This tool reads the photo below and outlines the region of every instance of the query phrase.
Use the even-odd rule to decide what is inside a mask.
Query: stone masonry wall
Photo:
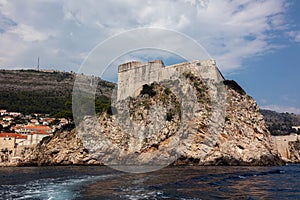
[[[197,71],[194,69],[200,70],[202,78],[206,79],[207,78],[213,79],[221,81],[225,79],[220,74],[214,60],[198,60],[167,66],[160,60],[156,60],[145,63],[135,61],[119,65],[118,72],[118,87],[117,96],[118,100],[126,99],[124,98],[131,96],[133,97],[138,95],[141,90],[144,84],[149,84],[153,82],[159,82],[167,80],[176,80],[182,74],[187,71]],[[215,70],[211,70],[212,67]],[[207,69],[210,68],[210,70]]]
[[[290,161],[291,159],[290,145],[289,144],[290,142],[294,142],[299,141],[299,136],[296,134],[289,134],[291,135],[279,136],[272,136],[272,138],[274,142],[276,148],[278,152],[281,156],[281,157],[287,161]]]

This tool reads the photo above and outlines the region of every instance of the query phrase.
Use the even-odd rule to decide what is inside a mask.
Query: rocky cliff
[[[254,99],[249,96],[233,81],[224,81],[227,89],[226,111],[225,124],[224,129],[220,136],[218,141],[212,153],[208,154],[199,164],[227,165],[263,165],[284,164],[274,148],[270,134],[265,124],[263,116],[260,114],[258,106]]]
[[[300,163],[300,141],[292,141],[288,143],[289,153],[290,153],[290,157],[288,161],[288,162],[295,163]]]
[[[284,163],[274,148],[270,134],[266,127],[263,116],[259,113],[259,108],[255,101],[249,96],[233,81],[224,81],[227,96],[224,124],[220,133],[214,136],[214,142],[209,141],[211,137],[210,129],[212,105],[206,83],[198,77],[190,73],[185,75],[197,92],[196,96],[199,106],[196,117],[182,124],[182,112],[179,101],[172,91],[162,85],[156,83],[145,85],[138,97],[125,99],[129,109],[125,118],[130,119],[137,129],[143,131],[143,136],[135,135],[133,130],[128,136],[128,131],[131,127],[123,121],[120,124],[120,117],[115,112],[103,113],[98,119],[100,125],[97,130],[93,129],[85,129],[80,127],[69,132],[56,133],[52,138],[45,140],[26,156],[24,164],[52,165],[69,164],[94,164],[111,162],[112,157],[128,162],[128,157],[140,161],[151,160],[151,162],[161,162],[177,154],[174,164],[217,165],[280,165]],[[183,130],[181,137],[186,136],[189,140],[178,140],[178,133]],[[91,127],[96,126],[93,121],[87,118],[86,123]],[[100,147],[99,144],[105,140],[109,141]],[[157,126],[161,130],[155,133],[151,130],[157,130]],[[168,149],[161,154],[160,149]],[[88,135],[80,135],[81,131]],[[174,144],[178,145],[174,150]],[[118,147],[112,150],[112,146]],[[122,106],[118,108],[122,110]]]
[[[45,165],[69,165],[73,164],[80,165],[90,165],[99,164],[99,161],[93,158],[83,146],[81,141],[77,134],[75,129],[69,131],[68,130],[56,132],[54,135],[43,139],[40,144],[39,144],[33,149],[28,149],[26,153],[25,152],[25,157],[23,161],[20,165],[36,165],[40,166]]]

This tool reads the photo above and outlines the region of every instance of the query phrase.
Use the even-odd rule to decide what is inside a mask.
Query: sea
[[[132,200],[147,199],[154,200],[158,199],[185,200],[218,199],[300,199],[300,165],[288,165],[284,166],[265,167],[219,166],[176,166],[168,167],[152,172],[136,174],[117,171],[105,166],[66,166],[44,167],[4,167],[0,168],[0,199],[31,199],[35,200],[44,199],[54,200],[83,199],[106,199],[110,200],[125,199]]]

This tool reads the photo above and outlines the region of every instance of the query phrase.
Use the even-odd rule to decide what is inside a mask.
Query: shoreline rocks
[[[23,161],[18,165],[22,166],[28,166],[32,165],[37,166],[68,165],[99,165],[100,163],[90,155],[86,149],[84,149],[82,143],[76,133],[76,128],[71,131],[62,131],[58,132],[51,137],[47,140],[45,140],[39,144],[32,150],[28,150],[25,154]]]

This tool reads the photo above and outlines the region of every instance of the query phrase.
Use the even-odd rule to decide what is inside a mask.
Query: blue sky
[[[219,67],[226,78],[236,80],[258,102],[261,107],[283,112],[289,112],[300,113],[300,94],[298,90],[300,83],[299,75],[300,51],[300,19],[299,15],[300,5],[299,0],[171,0],[159,1],[105,0],[101,1],[91,0],[80,1],[68,0],[0,0],[0,68],[9,69],[36,67],[37,57],[40,56],[40,66],[44,69],[54,69],[70,71],[78,71],[81,65],[89,53],[97,44],[114,35],[119,34],[125,31],[143,27],[156,27],[174,30],[182,33],[192,38],[204,47],[212,58],[216,60]],[[164,58],[171,63],[172,58],[165,53]],[[107,70],[111,77],[115,76],[115,70]],[[185,45],[178,42],[178,46]]]
[[[300,17],[299,13],[300,7],[300,1],[293,0],[295,1],[289,1],[290,5],[285,13],[285,21],[288,26],[286,30],[277,32],[275,30],[273,34],[277,36],[272,43],[282,45],[282,47],[267,52],[262,55],[246,58],[242,63],[242,67],[230,73],[225,73],[227,78],[236,80],[251,96],[255,98],[259,105],[263,108],[274,110],[281,112],[289,112],[300,113],[300,94],[299,90],[300,82],[300,33],[299,34],[300,26]]]

